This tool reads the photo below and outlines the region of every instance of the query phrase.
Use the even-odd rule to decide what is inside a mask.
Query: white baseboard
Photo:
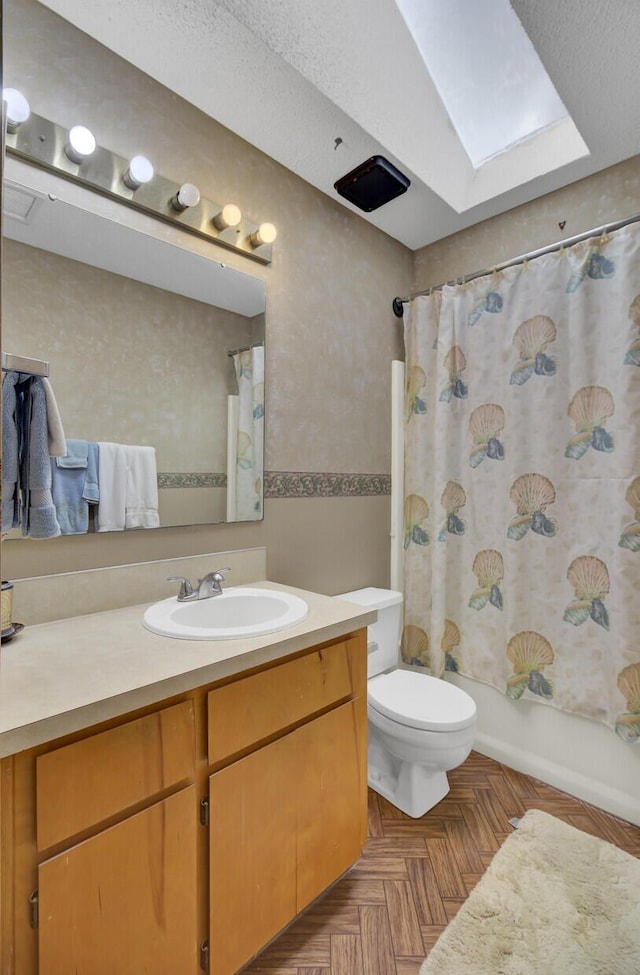
[[[539,756],[519,749],[502,740],[477,731],[474,743],[474,750],[525,774],[532,776],[560,790],[572,795],[635,825],[640,826],[640,810],[637,797],[630,795],[582,775]]]

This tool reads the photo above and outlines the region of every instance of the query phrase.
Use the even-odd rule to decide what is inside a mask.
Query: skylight
[[[475,169],[501,153],[568,118],[568,114],[533,46],[508,0],[413,0],[395,0],[411,33],[442,100],[459,138]]]

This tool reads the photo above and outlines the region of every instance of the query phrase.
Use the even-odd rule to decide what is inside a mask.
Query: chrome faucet
[[[224,577],[222,573],[230,571],[228,567],[217,569],[198,580],[197,588],[194,588],[186,577],[168,577],[167,581],[179,581],[181,584],[177,598],[178,602],[192,601],[206,599],[222,594],[222,584]]]

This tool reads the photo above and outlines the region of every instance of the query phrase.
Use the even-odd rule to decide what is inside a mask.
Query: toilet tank
[[[368,677],[372,677],[397,666],[402,627],[402,611],[403,597],[401,592],[371,587],[336,595],[336,597],[378,611],[378,617],[376,622],[368,626]]]

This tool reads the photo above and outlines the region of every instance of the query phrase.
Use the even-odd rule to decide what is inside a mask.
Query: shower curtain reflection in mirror
[[[238,395],[229,397],[229,466],[227,486],[227,520],[260,520],[263,516],[262,487],[263,481],[264,411],[264,349],[261,345],[236,352],[233,356],[233,360],[238,387]]]

